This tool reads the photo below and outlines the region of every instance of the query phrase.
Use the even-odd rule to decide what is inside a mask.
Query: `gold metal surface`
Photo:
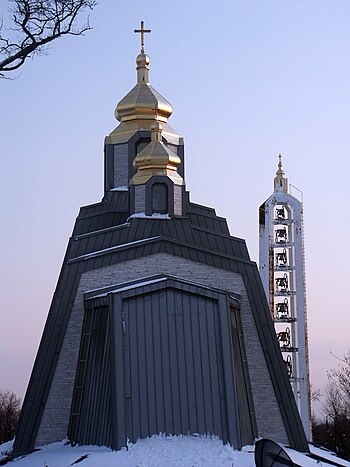
[[[107,138],[107,143],[113,144],[117,144],[127,142],[136,132],[141,130],[150,131],[150,126],[156,120],[144,119],[138,119],[136,120],[123,122],[116,127],[110,134]],[[183,145],[183,138],[167,123],[162,122],[163,126],[163,131],[162,133],[166,139],[170,144],[179,145]]]
[[[150,57],[144,53],[144,33],[149,31],[144,29],[144,23],[141,21],[141,29],[134,32],[141,32],[141,52],[137,57],[136,61],[137,67],[137,83],[134,87],[118,104],[115,110],[115,117],[122,123],[109,134],[106,142],[113,144],[127,142],[137,131],[142,130],[150,131],[150,127],[154,121],[160,122],[164,125],[163,130],[163,134],[168,143],[178,145],[183,143],[183,139],[168,125],[167,120],[171,115],[173,110],[171,104],[149,84],[149,69]]]
[[[134,159],[133,164],[137,171],[131,180],[130,183],[134,185],[145,184],[152,176],[168,176],[175,184],[180,185],[184,184],[182,177],[178,174],[177,169],[181,162],[180,158],[162,142],[162,133],[163,127],[161,123],[154,121],[150,127],[151,135],[151,141]]]
[[[145,119],[161,120],[165,122],[172,113],[173,110],[171,104],[162,96],[148,83],[138,83],[118,104],[114,114],[120,122],[132,120]]]

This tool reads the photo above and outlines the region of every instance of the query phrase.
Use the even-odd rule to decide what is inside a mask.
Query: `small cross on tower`
[[[141,21],[141,28],[139,29],[135,29],[134,32],[136,33],[140,33],[141,35],[141,53],[144,53],[144,33],[151,33],[151,30],[149,29],[144,29],[144,21]]]

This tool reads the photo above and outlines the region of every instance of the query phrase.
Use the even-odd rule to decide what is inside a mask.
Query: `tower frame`
[[[261,205],[259,213],[259,270],[284,361],[285,361],[292,388],[299,411],[306,436],[311,439],[311,418],[307,319],[304,236],[303,207],[303,202],[292,195],[288,191],[288,182],[285,177],[280,157],[279,168],[276,175],[274,193]]]

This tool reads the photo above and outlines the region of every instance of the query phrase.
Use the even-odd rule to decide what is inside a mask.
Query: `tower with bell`
[[[150,57],[145,53],[144,34],[148,31],[141,22],[141,51],[136,60],[138,82],[117,105],[115,114],[120,124],[105,138],[104,193],[100,202],[81,208],[70,239],[24,401],[14,448],[17,454],[28,452],[37,446],[67,438],[73,443],[103,445],[119,450],[128,443],[159,433],[173,435],[214,434],[238,449],[260,437],[267,437],[302,450],[308,449],[306,440],[279,347],[257,267],[251,260],[244,240],[230,235],[226,220],[216,215],[215,209],[191,202],[185,183],[183,138],[167,123],[173,107],[149,82]]]
[[[311,439],[311,420],[308,347],[305,266],[304,239],[303,208],[303,202],[291,194],[282,164],[282,156],[279,155],[278,167],[274,181],[274,192],[261,206],[259,212],[259,268],[266,296],[268,300],[280,347],[307,438]]]

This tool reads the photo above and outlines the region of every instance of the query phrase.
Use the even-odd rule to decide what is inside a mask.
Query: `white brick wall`
[[[240,294],[242,298],[241,305],[241,316],[257,422],[259,436],[273,438],[288,444],[288,440],[258,336],[243,280],[240,274],[227,271],[163,253],[157,254],[95,270],[82,274],[63,345],[56,369],[36,440],[36,446],[65,438],[67,434],[79,347],[81,330],[84,312],[84,292],[89,290],[133,280],[140,278],[162,273],[193,281],[197,283]]]
[[[120,187],[124,187],[129,185],[129,176],[128,172],[129,168],[128,153],[128,144],[114,145],[114,188]]]

